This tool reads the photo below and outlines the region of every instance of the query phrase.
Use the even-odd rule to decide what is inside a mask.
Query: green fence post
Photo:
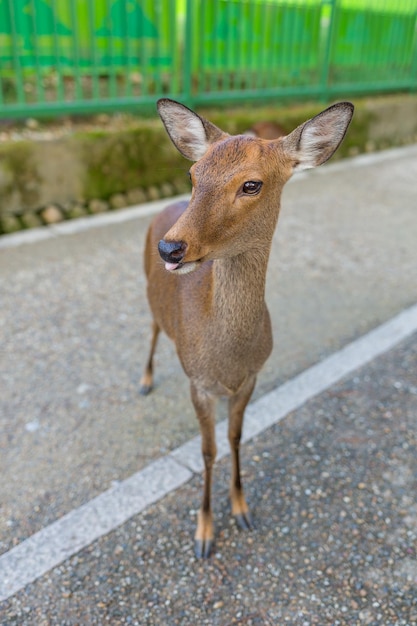
[[[329,97],[330,70],[332,58],[332,48],[336,15],[337,5],[337,0],[325,0],[323,4],[322,13],[322,28],[326,28],[321,67],[321,87],[320,91],[322,100],[327,101]],[[329,12],[328,22],[327,19],[326,12]]]
[[[14,4],[10,2],[10,19],[11,41],[12,53],[13,61],[14,79],[16,87],[16,98],[18,106],[26,103],[26,98],[24,88],[24,79],[21,60],[21,50],[18,39],[19,37],[19,31],[17,27],[17,18]]]
[[[416,10],[415,18],[414,43],[412,55],[411,71],[410,82],[410,92],[417,92],[417,12]]]
[[[194,22],[194,4],[196,0],[187,0],[186,6],[185,25],[185,36],[183,50],[183,57],[184,79],[183,88],[185,104],[191,108],[193,103],[192,84],[192,75],[193,41],[192,41]]]

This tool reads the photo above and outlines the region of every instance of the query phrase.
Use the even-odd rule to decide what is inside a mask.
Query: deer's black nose
[[[183,242],[169,242],[164,240],[160,240],[158,245],[158,249],[159,253],[163,260],[169,263],[180,263],[184,257],[187,245]]]

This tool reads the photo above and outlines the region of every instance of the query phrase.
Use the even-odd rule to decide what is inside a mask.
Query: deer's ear
[[[334,153],[339,146],[343,139],[353,115],[354,107],[350,102],[341,102],[330,107],[297,128],[293,132],[283,139],[283,146],[288,155],[293,159],[295,171],[316,167],[327,161]]]
[[[198,115],[187,107],[178,102],[165,98],[159,100],[157,104],[158,112],[163,122],[169,136],[173,143],[182,155],[191,160],[196,161],[203,157],[209,146],[209,145],[227,135],[213,124]]]

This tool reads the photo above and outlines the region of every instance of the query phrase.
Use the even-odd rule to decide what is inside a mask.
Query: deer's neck
[[[213,276],[212,311],[217,321],[226,329],[226,333],[246,333],[250,336],[264,314],[265,308],[265,287],[269,251],[251,251],[234,257],[213,261]]]

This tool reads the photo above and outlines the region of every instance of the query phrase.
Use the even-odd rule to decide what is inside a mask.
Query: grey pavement
[[[414,339],[349,379],[354,407],[344,413],[349,392],[328,391],[246,446],[248,491],[261,527],[246,538],[230,527],[226,501],[228,461],[219,461],[217,492],[219,499],[217,556],[208,564],[194,562],[190,548],[200,487],[198,477],[54,570],[4,604],[0,612],[4,624],[120,624],[338,623],[413,624],[415,527],[400,520],[413,519],[413,468],[416,368]],[[0,549],[4,552],[190,439],[198,432],[185,380],[168,340],[162,340],[158,351],[155,392],[145,399],[136,392],[144,355],[147,351],[149,318],[142,267],[143,240],[150,216],[139,216],[106,226],[90,221],[91,228],[65,235],[54,232],[44,240],[17,246],[0,245],[1,405],[0,446],[1,452]],[[267,291],[275,337],[275,351],[260,377],[254,400],[417,301],[417,146],[325,166],[293,180],[284,191],[282,211],[271,254]],[[354,440],[356,429],[374,431],[382,451],[363,435],[359,453],[348,437],[344,458],[331,431],[348,429]],[[359,470],[365,459],[376,461],[369,474],[380,493],[350,484],[346,476]],[[359,580],[361,544],[368,541],[379,557],[369,576]],[[313,571],[333,569],[311,592],[311,568],[305,567],[320,555],[326,565]],[[397,459],[404,459],[404,472],[387,487],[382,476]],[[349,535],[350,519],[363,501],[365,523]],[[392,533],[381,528],[378,510],[393,520]],[[309,460],[316,445],[328,452],[313,466]],[[345,544],[359,550],[357,562],[340,548]],[[391,621],[380,621],[378,609],[392,612]],[[402,534],[412,537],[403,556]],[[329,495],[312,497],[317,491],[330,485]],[[323,548],[324,532],[337,539]],[[395,379],[388,393],[379,379],[384,380]],[[382,561],[391,574],[377,576]],[[394,404],[396,398],[405,402],[403,411]],[[341,406],[331,405],[341,392]],[[345,511],[345,527],[337,516]]]
[[[214,555],[205,563],[194,558],[192,537],[201,487],[199,476],[94,543],[3,603],[0,624],[22,626],[112,624],[193,626],[197,625],[310,626],[336,625],[411,626],[417,623],[417,422],[417,332],[411,338],[288,415],[286,419],[243,446],[244,484],[255,521],[255,530],[248,533],[240,532],[231,520],[228,501],[229,459],[222,460],[216,465],[214,493],[217,538]]]

